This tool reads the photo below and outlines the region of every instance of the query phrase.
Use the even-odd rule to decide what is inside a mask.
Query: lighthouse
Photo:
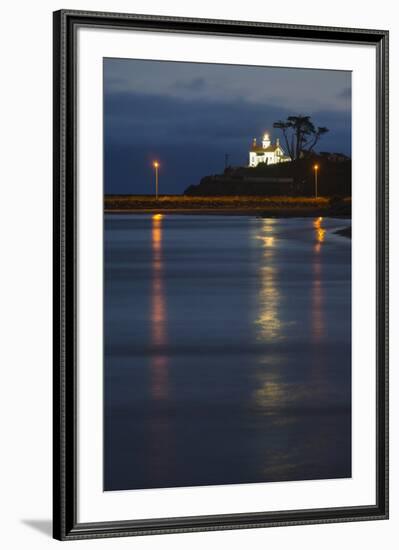
[[[257,139],[253,138],[252,145],[249,152],[249,167],[255,167],[262,163],[267,164],[274,164],[291,161],[291,158],[285,154],[285,152],[281,146],[278,137],[273,145],[269,132],[265,132],[262,137],[261,146],[257,145]]]
[[[271,144],[270,135],[268,133],[264,133],[262,141],[262,145],[263,149],[267,149]]]

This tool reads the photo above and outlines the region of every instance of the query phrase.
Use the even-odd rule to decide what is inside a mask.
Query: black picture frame
[[[62,540],[247,528],[384,519],[388,519],[388,36],[388,31],[251,22],[64,10],[54,13],[54,225],[54,402],[53,407],[54,463],[53,496],[54,538]],[[376,159],[376,215],[377,256],[376,260],[377,290],[376,418],[377,422],[376,492],[377,500],[375,505],[338,508],[308,509],[259,513],[248,513],[93,523],[77,523],[77,323],[77,192],[76,169],[76,68],[77,54],[76,31],[81,26],[117,29],[128,29],[265,38],[374,45],[376,49],[377,114]]]

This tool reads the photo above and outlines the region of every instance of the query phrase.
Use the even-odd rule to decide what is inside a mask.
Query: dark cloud
[[[196,78],[194,78],[188,81],[179,81],[175,82],[174,87],[176,89],[180,89],[192,91],[199,91],[204,89],[206,85],[206,82],[204,78],[200,77]]]
[[[241,99],[260,105],[264,103],[277,106],[288,105],[295,111],[307,110],[311,108],[321,110],[342,110],[342,101],[336,96],[345,88],[351,86],[351,71],[338,71],[260,66],[208,63],[105,58],[104,63],[104,79],[105,87],[108,92],[116,92],[155,93],[183,99],[191,98],[226,101]]]

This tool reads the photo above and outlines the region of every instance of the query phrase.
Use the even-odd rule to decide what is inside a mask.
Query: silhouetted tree
[[[283,134],[288,154],[293,161],[298,159],[301,155],[310,156],[315,146],[321,137],[323,135],[329,131],[329,129],[325,127],[316,127],[311,120],[311,116],[300,116],[290,116],[284,121],[281,120],[274,123],[273,127],[281,130]]]

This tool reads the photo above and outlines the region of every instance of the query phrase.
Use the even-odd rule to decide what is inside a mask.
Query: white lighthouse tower
[[[262,141],[262,145],[263,149],[267,149],[271,144],[270,135],[268,133],[264,133]]]

